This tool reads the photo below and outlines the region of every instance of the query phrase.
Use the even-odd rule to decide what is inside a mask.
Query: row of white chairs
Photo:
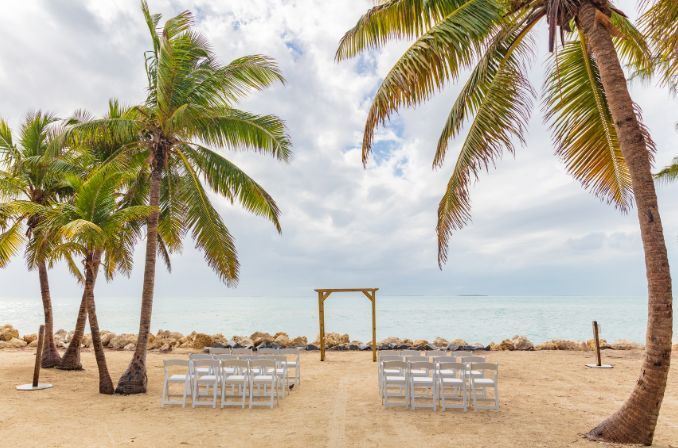
[[[403,350],[386,350],[378,351],[378,361],[385,357],[396,356],[418,356],[424,358],[430,358],[436,356],[450,356],[454,357],[469,356],[473,356],[475,353],[468,351],[458,351],[436,350],[420,350],[407,349]]]
[[[243,409],[248,403],[250,408],[257,406],[274,407],[280,399],[288,394],[290,387],[286,355],[210,355],[192,354],[188,360],[173,359],[164,361],[164,378],[161,405],[180,405],[185,408],[189,395],[193,407],[204,406],[217,407],[219,395],[221,408],[228,406],[239,406]],[[175,393],[170,389],[173,384],[181,386],[180,393]]]
[[[301,366],[300,357],[301,349],[295,348],[262,348],[254,351],[250,348],[218,348],[212,347],[207,349],[210,355],[228,355],[235,356],[239,358],[246,356],[272,355],[287,356],[285,362],[289,375],[288,382],[298,387],[301,381]]]
[[[382,403],[385,407],[399,406],[413,409],[420,408],[430,408],[435,411],[440,403],[441,410],[457,408],[466,412],[471,403],[475,410],[499,410],[498,373],[498,364],[488,363],[481,357],[464,357],[461,362],[448,361],[449,357],[435,357],[434,361],[420,360],[383,360],[379,366],[379,381]]]

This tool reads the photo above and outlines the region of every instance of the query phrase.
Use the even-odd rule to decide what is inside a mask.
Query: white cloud
[[[634,212],[625,217],[582,190],[556,158],[536,101],[527,147],[502,160],[472,188],[473,223],[453,237],[449,262],[442,272],[437,269],[435,226],[437,204],[461,141],[454,142],[444,168],[432,172],[431,161],[440,129],[459,86],[452,85],[435,98],[415,110],[402,110],[391,126],[380,130],[376,140],[387,149],[384,156],[362,168],[359,149],[370,96],[407,43],[400,42],[351,61],[336,63],[333,56],[340,37],[372,3],[368,1],[266,0],[219,2],[153,1],[151,7],[168,17],[186,8],[196,12],[197,27],[208,37],[222,62],[247,54],[264,53],[277,59],[288,82],[256,95],[241,105],[244,109],[277,114],[287,120],[296,152],[289,166],[249,153],[228,154],[271,192],[283,210],[283,236],[278,236],[271,225],[221,200],[218,205],[236,238],[243,266],[239,289],[226,291],[187,240],[185,253],[177,257],[173,274],[159,273],[158,295],[177,295],[310,294],[311,287],[367,284],[380,286],[385,293],[600,294],[643,294],[645,289],[641,249]],[[27,110],[42,108],[65,116],[80,107],[101,113],[109,96],[129,103],[140,101],[144,94],[143,52],[148,46],[145,27],[136,1],[90,2],[5,0],[0,21],[0,114],[16,127]],[[676,154],[674,123],[678,103],[659,88],[634,84],[632,91],[659,146],[656,162],[663,166]],[[38,294],[34,273],[26,274],[20,260],[0,273],[3,295]],[[660,187],[660,197],[670,253],[675,252],[678,215],[671,206],[678,187]],[[139,264],[132,278],[101,286],[100,295],[139,295],[140,268]],[[54,296],[78,295],[78,287],[61,269],[53,277]],[[541,86],[544,49],[542,43],[533,71],[534,86]],[[633,2],[626,0],[620,5],[633,12]]]

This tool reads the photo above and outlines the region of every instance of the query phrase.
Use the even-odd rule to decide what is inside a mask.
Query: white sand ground
[[[583,352],[492,352],[487,355],[489,360],[500,363],[501,410],[463,413],[382,409],[377,391],[376,366],[367,352],[328,352],[327,361],[321,364],[317,351],[302,355],[302,385],[274,409],[261,409],[161,408],[159,402],[162,377],[162,360],[171,357],[186,357],[185,353],[149,353],[149,394],[136,396],[102,396],[97,393],[97,376],[93,353],[83,352],[84,372],[43,371],[41,381],[53,383],[54,389],[38,392],[17,392],[14,385],[31,381],[34,355],[32,351],[0,351],[0,447],[230,447],[284,448],[291,447],[413,447],[424,448],[447,447],[589,447],[608,446],[587,441],[580,436],[621,404],[633,386],[639,371],[642,353],[638,351],[605,351],[605,359],[616,367],[611,370],[593,370],[583,367],[594,355]],[[656,432],[655,446],[678,448],[678,373],[673,366]],[[107,352],[109,364],[115,381],[132,355],[128,352]]]

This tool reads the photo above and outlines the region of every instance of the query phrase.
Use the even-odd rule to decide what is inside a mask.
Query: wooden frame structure
[[[372,321],[372,348],[373,362],[376,362],[377,358],[376,349],[376,292],[379,288],[339,288],[335,289],[314,289],[317,293],[318,297],[320,336],[320,347],[321,361],[325,361],[325,336],[324,313],[324,302],[333,292],[360,292],[364,294],[367,299],[371,301]]]

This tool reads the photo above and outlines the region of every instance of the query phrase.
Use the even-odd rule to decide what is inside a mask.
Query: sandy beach
[[[83,353],[84,372],[42,371],[41,381],[53,383],[54,389],[38,392],[17,392],[14,386],[31,381],[34,355],[32,350],[0,351],[0,439],[5,447],[64,447],[77,445],[84,447],[153,447],[186,446],[217,447],[375,447],[415,446],[438,447],[527,447],[602,446],[583,439],[580,435],[617,408],[628,395],[635,382],[642,356],[641,351],[604,351],[605,360],[615,365],[613,370],[591,370],[583,366],[595,356],[590,352],[542,351],[534,352],[490,352],[487,359],[500,364],[501,410],[461,413],[450,411],[443,414],[426,410],[382,409],[378,396],[375,364],[371,362],[369,352],[328,352],[327,361],[321,364],[317,351],[302,354],[302,384],[275,409],[160,408],[162,359],[184,357],[185,353],[149,353],[149,394],[137,396],[102,396],[97,393],[97,374],[93,354],[88,351]],[[674,367],[671,373],[654,440],[655,447],[678,447],[678,376]],[[116,379],[126,366],[131,353],[111,351],[107,354],[112,375]]]

